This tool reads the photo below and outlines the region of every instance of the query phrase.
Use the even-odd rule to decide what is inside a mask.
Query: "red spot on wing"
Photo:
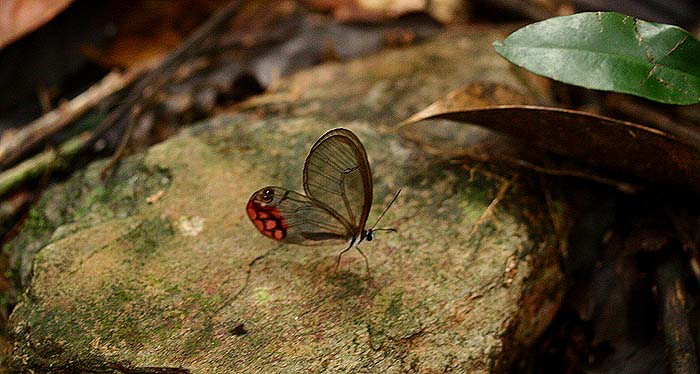
[[[258,230],[261,232],[263,232],[265,228],[264,229],[264,225],[263,221],[259,220],[253,220],[253,222]]]
[[[257,219],[257,213],[253,206],[253,201],[249,202],[246,208],[247,213],[250,219],[253,220]]]
[[[279,210],[276,208],[272,208],[269,212],[272,216],[283,221],[284,221],[284,219],[281,214]],[[286,226],[285,227],[286,229]]]
[[[270,206],[265,206],[256,201],[252,200],[247,203],[246,211],[249,217],[259,231],[264,235],[279,241],[286,237],[288,226],[280,211],[276,207]]]

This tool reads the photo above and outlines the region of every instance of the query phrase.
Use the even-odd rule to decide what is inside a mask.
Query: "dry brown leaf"
[[[49,1],[41,0],[2,0],[0,8],[0,49],[8,45],[45,24],[68,7],[74,0],[53,0]]]
[[[530,147],[568,158],[595,170],[597,176],[614,174],[615,178],[625,180],[629,177],[661,186],[671,186],[700,192],[700,145],[688,138],[642,125],[578,111],[540,106],[513,104],[523,97],[493,95],[490,101],[471,94],[474,89],[473,85],[449,95],[416,114],[400,125],[401,131],[421,121],[439,119],[480,126],[522,141]],[[493,88],[488,92],[498,92]]]

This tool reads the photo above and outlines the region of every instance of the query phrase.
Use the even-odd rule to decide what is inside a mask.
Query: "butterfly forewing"
[[[305,245],[313,245],[328,244],[332,242],[347,241],[348,229],[342,221],[326,208],[317,204],[310,198],[301,194],[278,187],[265,187],[252,195],[247,205],[246,210],[249,217],[258,230],[264,235],[281,242]]]
[[[328,132],[315,143],[306,160],[304,167],[304,179],[303,183],[306,194],[315,202],[325,207],[341,220],[343,225],[348,226],[347,238],[352,238],[363,231],[371,207],[372,197],[372,177],[365,150],[357,137],[347,129],[336,129]]]

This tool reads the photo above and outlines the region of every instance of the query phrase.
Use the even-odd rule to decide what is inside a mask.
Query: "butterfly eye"
[[[272,202],[274,195],[274,191],[271,189],[266,189],[262,192],[262,196],[261,198],[263,202],[268,203]]]

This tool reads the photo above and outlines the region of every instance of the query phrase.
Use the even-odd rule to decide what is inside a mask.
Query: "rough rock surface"
[[[493,53],[489,43],[502,36],[478,30],[344,64],[328,65],[289,77],[273,92],[249,101],[244,113],[219,116],[124,162],[105,183],[99,180],[100,162],[50,190],[32,212],[23,232],[7,249],[14,255],[27,288],[12,315],[10,327],[15,339],[12,364],[19,370],[60,371],[233,373],[238,372],[443,372],[484,372],[504,370],[516,354],[536,337],[556,311],[558,274],[545,236],[537,234],[536,209],[515,204],[520,185],[511,186],[492,217],[472,230],[504,181],[430,156],[383,130],[471,79],[509,80],[508,65]],[[245,215],[245,203],[253,191],[270,184],[300,190],[302,163],[313,142],[328,129],[341,126],[352,129],[365,144],[374,174],[375,199],[369,222],[374,221],[398,187],[405,190],[384,218],[381,226],[397,228],[398,234],[381,232],[375,240],[362,246],[369,259],[371,273],[367,275],[362,257],[356,251],[346,253],[338,271],[333,271],[339,247],[305,247],[282,245],[260,235]]]

